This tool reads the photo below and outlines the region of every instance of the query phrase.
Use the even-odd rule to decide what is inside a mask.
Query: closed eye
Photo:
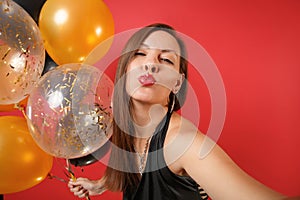
[[[133,55],[138,56],[146,56],[146,54],[142,52],[137,52]]]
[[[162,61],[165,62],[170,63],[168,64],[174,65],[174,63],[169,59],[165,58],[161,58]]]

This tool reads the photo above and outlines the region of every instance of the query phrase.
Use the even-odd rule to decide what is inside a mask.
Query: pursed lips
[[[140,82],[142,86],[150,86],[154,85],[156,81],[154,77],[150,74],[147,73],[147,74],[142,75],[138,77],[138,81]]]

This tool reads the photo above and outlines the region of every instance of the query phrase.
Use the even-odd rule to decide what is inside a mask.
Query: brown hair
[[[186,50],[183,42],[177,35],[175,30],[170,26],[165,24],[157,23],[145,27],[136,32],[128,41],[119,60],[118,66],[115,78],[115,83],[113,103],[113,113],[114,117],[113,126],[113,134],[111,138],[112,148],[108,165],[104,175],[105,186],[108,190],[115,191],[123,191],[127,189],[135,187],[139,183],[140,179],[137,168],[136,159],[132,159],[132,152],[135,152],[133,145],[134,137],[128,133],[133,133],[134,131],[131,115],[131,109],[132,107],[129,95],[127,93],[125,87],[126,80],[125,76],[128,64],[142,43],[152,32],[160,30],[171,34],[177,41],[180,47],[180,73],[185,74],[185,79],[179,91],[176,95],[171,92],[169,96],[169,103],[171,105],[175,96],[175,102],[173,110],[179,110],[185,101],[187,86],[186,80],[188,76],[187,71]]]

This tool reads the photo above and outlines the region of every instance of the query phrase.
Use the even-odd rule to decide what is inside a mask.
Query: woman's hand
[[[70,180],[68,184],[68,187],[71,189],[69,190],[75,194],[73,195],[80,197],[78,198],[83,198],[89,195],[89,196],[98,195],[102,194],[106,190],[104,186],[104,182],[102,179],[98,180],[90,180],[86,178],[84,178],[78,177],[76,181]]]

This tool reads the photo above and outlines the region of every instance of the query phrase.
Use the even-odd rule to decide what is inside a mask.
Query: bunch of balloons
[[[101,157],[108,151],[109,145],[108,141],[112,133],[111,128],[112,117],[111,102],[113,87],[113,83],[104,73],[92,65],[103,56],[109,50],[114,31],[114,21],[109,9],[102,0],[6,0],[0,0],[0,84],[0,139],[1,143],[0,158],[2,165],[0,173],[0,194],[18,192],[30,188],[44,180],[52,168],[53,156],[70,160],[72,164],[83,166],[97,161],[97,156]],[[86,62],[88,56],[100,43],[104,43],[96,59],[90,59]],[[24,116],[9,116],[1,114],[1,112],[9,112],[15,109],[21,109]]]

